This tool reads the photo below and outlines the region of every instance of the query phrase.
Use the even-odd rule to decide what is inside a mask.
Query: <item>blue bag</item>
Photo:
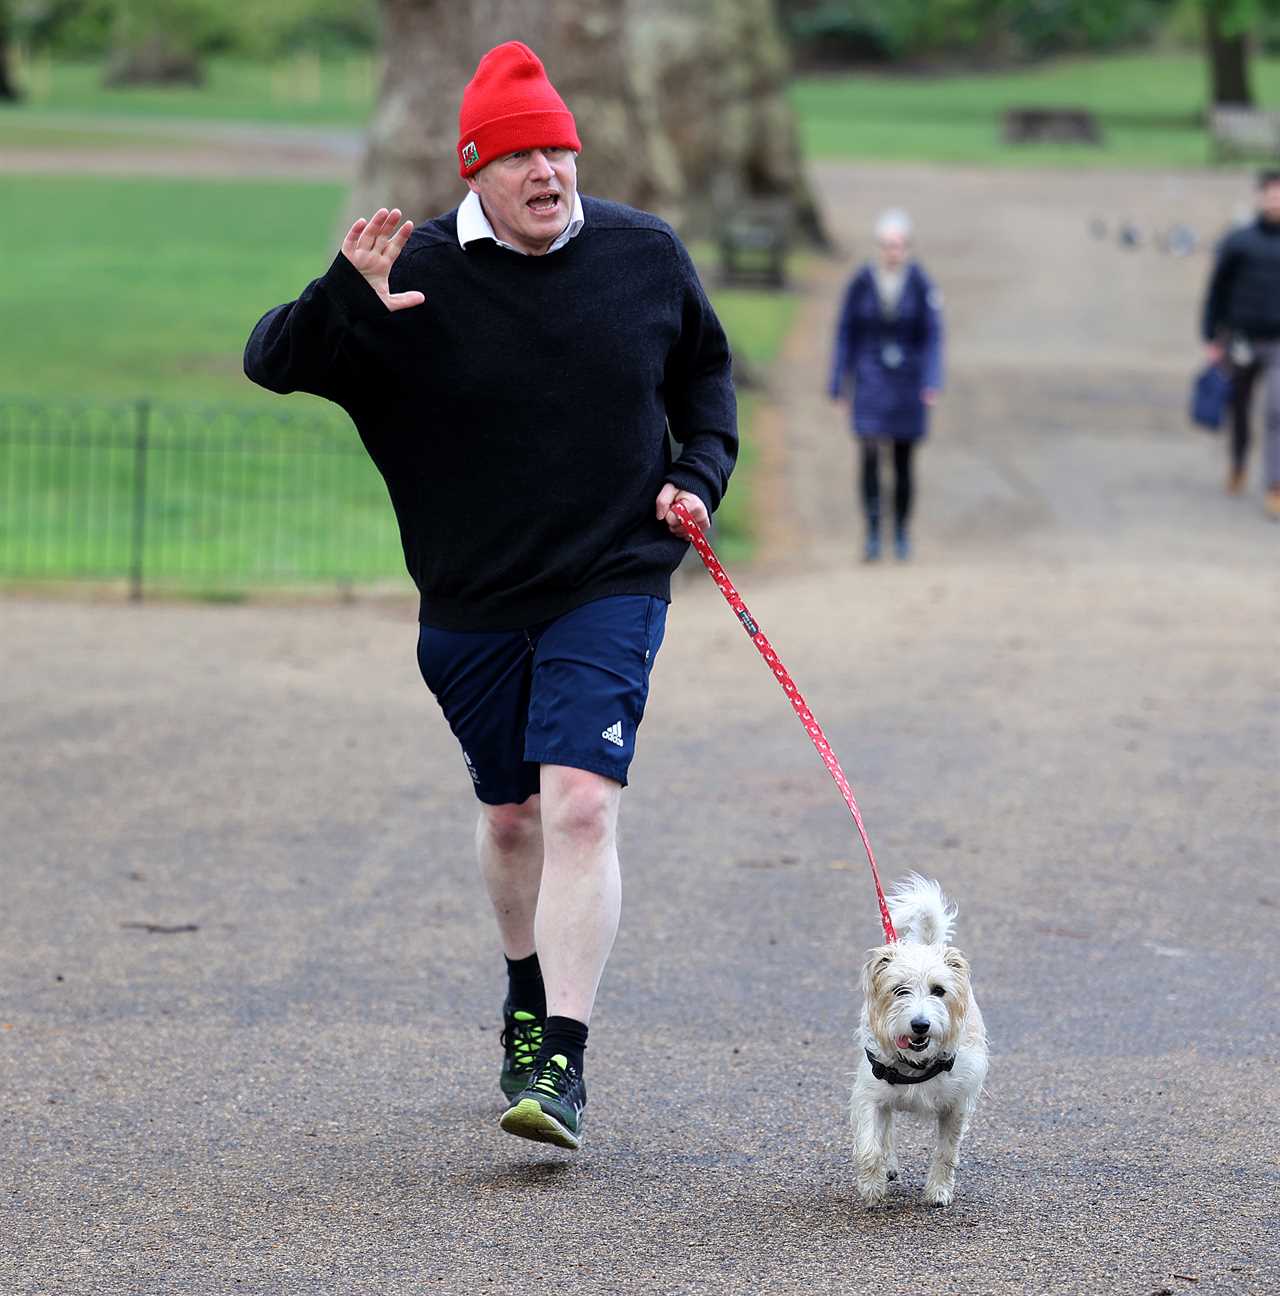
[[[1193,383],[1190,406],[1191,420],[1197,425],[1211,431],[1218,431],[1233,395],[1233,382],[1228,372],[1219,364],[1209,364],[1196,377]]]

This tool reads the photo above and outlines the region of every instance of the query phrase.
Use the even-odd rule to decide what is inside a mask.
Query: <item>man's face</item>
[[[484,210],[499,239],[529,254],[542,255],[566,227],[573,214],[576,191],[576,155],[568,148],[536,148],[512,153],[495,160],[467,179],[468,186],[479,195]]]
[[[1260,196],[1260,209],[1265,219],[1270,222],[1280,223],[1280,180],[1272,180],[1262,188]]]

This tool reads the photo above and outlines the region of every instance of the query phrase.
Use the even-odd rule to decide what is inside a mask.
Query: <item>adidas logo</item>
[[[604,730],[601,735],[603,739],[615,745],[620,747],[624,746],[624,741],[622,735],[622,722],[619,720]]]

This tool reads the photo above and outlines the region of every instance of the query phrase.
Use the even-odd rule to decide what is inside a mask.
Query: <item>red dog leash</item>
[[[699,526],[694,521],[683,503],[675,503],[672,508],[688,533],[691,542],[716,585],[750,637],[753,643],[778,681],[840,791],[852,815],[867,856],[879,904],[881,919],[887,942],[894,943],[897,939],[881,883],[873,851],[852,790],[836,756],[821,727],[765,635],[750,613]]]

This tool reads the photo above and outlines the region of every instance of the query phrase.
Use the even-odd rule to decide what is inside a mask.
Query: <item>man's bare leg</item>
[[[534,920],[542,871],[543,846],[538,795],[522,803],[483,807],[477,829],[477,850],[481,871],[493,907],[506,959],[507,982],[502,1039],[504,1057],[499,1086],[509,1101],[527,1086],[543,1039],[546,1010],[544,989],[535,949]]]
[[[543,839],[540,816],[540,797],[535,795],[520,804],[483,805],[476,836],[480,868],[497,920],[504,952],[510,960],[524,959],[535,952],[534,920],[543,868]]]
[[[622,787],[615,781],[584,770],[544,764],[541,771],[541,809],[544,855],[535,922],[535,940],[546,988],[548,1017],[566,1017],[588,1025],[598,986],[617,932],[621,900],[620,870],[616,846],[616,825]]]
[[[544,764],[541,769],[542,871],[534,922],[534,934],[546,995],[547,1016],[534,1073],[523,1093],[515,1096],[500,1123],[505,1132],[572,1150],[579,1147],[587,1095],[582,1070],[590,1018],[599,983],[616,935],[622,892],[616,846],[616,826],[621,787],[617,782],[587,771]]]

